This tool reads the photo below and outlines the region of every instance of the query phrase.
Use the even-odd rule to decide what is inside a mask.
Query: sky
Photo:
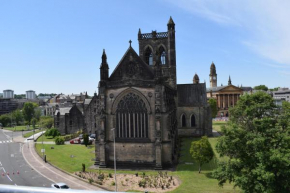
[[[218,0],[149,0],[145,1],[133,0],[108,0],[104,1],[90,0],[27,0],[23,1],[15,0],[0,0],[0,92],[6,89],[13,89],[15,94],[21,94],[28,90],[35,90],[37,94],[42,93],[60,93],[69,94],[87,91],[90,96],[97,90],[100,74],[99,69],[101,62],[102,50],[106,49],[107,59],[111,74],[129,46],[129,40],[132,40],[132,47],[139,53],[137,35],[139,27],[143,33],[149,33],[153,30],[160,32],[167,32],[167,23],[171,15],[175,23],[176,36],[177,80],[178,84],[191,83],[195,72],[199,75],[200,80],[209,86],[209,80],[210,66],[212,62],[216,64],[218,85],[226,85],[230,75],[233,85],[254,86],[263,84],[271,88],[278,87],[290,87],[290,0]]]

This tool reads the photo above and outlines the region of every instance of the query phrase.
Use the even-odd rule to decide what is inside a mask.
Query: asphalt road
[[[2,130],[0,130],[0,184],[23,186],[46,187],[51,187],[52,182],[41,175],[32,169],[25,161],[22,154],[22,144],[13,142],[12,141],[12,132],[5,132]],[[23,132],[14,132],[13,137],[20,136]]]

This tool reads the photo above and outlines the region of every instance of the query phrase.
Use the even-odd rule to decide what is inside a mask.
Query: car
[[[81,139],[83,139],[83,134],[80,134],[78,138]]]
[[[94,140],[90,140],[89,138],[88,145],[92,145],[93,141]],[[84,144],[84,139],[81,139],[80,142],[82,144]]]
[[[95,140],[96,136],[96,134],[92,134],[89,136],[89,140],[93,140],[91,141]]]
[[[51,187],[57,189],[70,189],[69,186],[68,186],[64,183],[55,183],[57,184],[52,184]]]
[[[80,144],[81,143],[81,139],[77,138],[70,140],[70,144]]]

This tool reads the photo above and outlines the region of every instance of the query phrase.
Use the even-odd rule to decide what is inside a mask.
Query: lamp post
[[[116,160],[115,145],[115,128],[110,129],[113,131],[114,146],[114,163],[115,177],[115,192],[119,191],[117,189],[117,185],[116,170]]]
[[[11,114],[11,123],[12,135],[12,142],[13,140],[13,132],[14,132],[12,128],[12,111]]]

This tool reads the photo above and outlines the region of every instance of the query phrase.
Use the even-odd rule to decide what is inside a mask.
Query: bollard
[[[47,162],[46,159],[46,155],[44,155],[44,162],[46,163]]]

